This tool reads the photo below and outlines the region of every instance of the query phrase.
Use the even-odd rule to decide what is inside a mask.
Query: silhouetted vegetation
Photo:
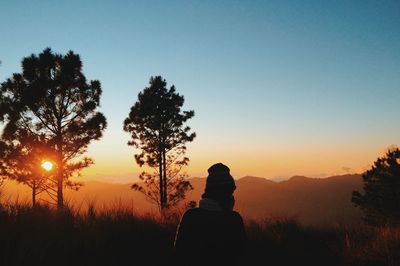
[[[129,207],[113,206],[108,209],[98,210],[93,206],[83,213],[68,207],[60,212],[41,204],[32,209],[29,204],[11,204],[3,203],[0,207],[0,264],[4,266],[13,265],[54,265],[56,260],[58,265],[173,265],[174,261],[173,241],[178,220],[176,216],[162,222],[155,216],[137,215]],[[255,221],[247,221],[246,229],[248,237],[246,255],[238,265],[369,265],[399,265],[400,261],[400,229],[363,227],[351,228],[339,226],[320,228],[302,226],[294,220],[285,217]]]
[[[2,206],[0,210],[0,264],[4,266],[9,265],[126,265],[146,262],[150,265],[159,265],[159,256],[166,258],[173,255],[172,248],[173,228],[169,225],[156,222],[153,217],[135,216],[130,209],[119,208],[104,210],[97,212],[91,207],[87,212],[80,214],[72,209],[67,207],[57,211],[46,206],[37,206],[33,209],[24,204]]]
[[[145,88],[138,96],[138,100],[131,108],[129,115],[124,122],[124,130],[131,134],[131,139],[128,144],[140,149],[140,153],[135,155],[136,162],[140,166],[146,165],[153,169],[154,173],[142,172],[139,177],[145,186],[138,184],[133,185],[132,188],[143,193],[149,200],[157,204],[161,210],[176,205],[180,200],[184,199],[186,190],[191,189],[189,181],[185,180],[186,174],[181,173],[182,167],[188,164],[189,158],[184,156],[186,149],[185,143],[193,141],[195,137],[195,133],[190,133],[190,127],[183,125],[194,116],[194,111],[182,111],[181,109],[184,103],[184,97],[176,92],[175,86],[171,86],[168,90],[166,81],[160,76],[150,77],[150,86]]]
[[[2,167],[0,169],[0,176],[4,179],[10,179],[25,184],[32,189],[31,196],[32,206],[35,206],[36,202],[36,196],[43,192],[47,192],[51,198],[57,191],[53,188],[55,184],[53,173],[45,171],[41,166],[44,158],[50,158],[51,151],[49,150],[45,140],[41,140],[27,131],[20,130],[14,134],[14,139],[6,142],[0,141],[2,144],[2,154],[0,155]]]
[[[96,80],[87,82],[82,70],[82,64],[80,56],[71,51],[64,55],[53,53],[49,47],[38,55],[33,54],[22,60],[22,73],[16,73],[2,84],[0,90],[0,121],[5,123],[1,138],[10,149],[24,149],[24,145],[28,143],[18,136],[28,136],[32,139],[37,140],[47,145],[50,151],[47,156],[53,156],[56,167],[55,181],[53,185],[55,193],[54,197],[59,208],[63,208],[63,186],[74,186],[79,185],[67,180],[74,174],[93,163],[90,158],[82,157],[91,141],[99,139],[106,126],[106,120],[102,113],[96,110],[100,103],[101,89],[100,82]],[[12,160],[19,159],[15,155]]]
[[[378,226],[395,226],[400,225],[400,151],[398,148],[394,148],[387,151],[385,156],[377,159],[371,169],[364,173],[362,177],[364,182],[364,195],[357,191],[353,192],[352,201],[364,211],[364,219],[368,224]]]
[[[6,166],[4,159],[6,150],[6,144],[2,141],[0,139],[0,192],[5,180],[5,175],[3,174],[4,170],[5,172]]]

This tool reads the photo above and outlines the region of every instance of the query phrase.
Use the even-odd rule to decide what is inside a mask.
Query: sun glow
[[[41,166],[41,167],[47,171],[51,171],[53,169],[53,165],[52,163],[48,161],[44,161]]]

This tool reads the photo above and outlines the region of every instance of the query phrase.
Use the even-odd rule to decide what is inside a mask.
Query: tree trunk
[[[60,211],[61,208],[62,210],[64,206],[63,199],[63,160],[62,141],[62,137],[60,134],[58,137],[58,145],[57,143],[58,149],[58,155],[57,170],[58,168],[57,175],[57,207]]]
[[[167,179],[166,164],[167,166],[166,157],[166,153],[164,148],[163,150],[163,180],[163,184],[164,200],[165,208],[167,205],[168,201],[167,197],[168,197],[167,183]]]
[[[62,209],[64,207],[63,200],[63,171],[62,160],[59,160],[58,170],[57,185],[57,205],[58,209]]]
[[[161,147],[160,146],[158,155],[159,171],[159,176],[160,196],[160,204],[161,212],[164,208],[164,197],[163,184],[162,161]]]
[[[36,182],[37,181],[33,180],[32,193],[32,207],[35,207],[36,203]]]

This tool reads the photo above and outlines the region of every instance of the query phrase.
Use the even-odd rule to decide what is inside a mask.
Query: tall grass
[[[308,227],[300,225],[295,219],[283,217],[274,217],[261,220],[248,222],[247,226],[248,240],[247,260],[250,260],[252,265],[257,265],[257,261],[269,261],[273,265],[302,265],[343,265],[343,260],[342,253],[340,249],[341,243],[341,231],[331,228],[324,228]]]
[[[345,233],[345,257],[349,265],[386,265],[395,266],[400,265],[400,228],[388,227],[375,228],[367,227],[360,227],[356,228],[352,228]]]
[[[142,216],[136,215],[129,209],[123,207],[98,210],[90,207],[85,213],[79,212],[71,208],[66,208],[62,211],[57,211],[48,206],[43,205],[32,208],[26,204],[16,204],[12,205],[3,205],[0,210],[0,265],[132,265],[145,262],[149,265],[159,265],[164,261],[170,261],[173,254],[172,243],[175,229],[165,223],[161,223],[152,216]]]
[[[52,206],[42,205],[32,208],[28,202],[7,202],[0,205],[0,265],[168,265],[174,265],[173,243],[176,227],[181,213],[169,213],[161,219],[157,214],[138,214],[134,208],[116,203],[110,206],[96,208],[95,202],[89,203],[84,210],[70,206],[61,211],[55,210]],[[363,226],[353,227],[335,226],[320,228],[301,225],[294,219],[285,217],[275,217],[260,220],[246,221],[246,228],[248,239],[246,254],[240,265],[400,265],[400,228],[384,228],[376,229]]]

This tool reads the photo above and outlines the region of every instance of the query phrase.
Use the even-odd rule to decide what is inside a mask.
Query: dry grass
[[[345,256],[346,260],[349,265],[387,265],[393,266],[400,265],[400,228],[385,227],[375,228],[363,226],[346,230],[345,237]]]
[[[31,208],[28,202],[7,202],[0,205],[0,265],[145,265],[172,265],[174,261],[173,242],[176,226],[183,211],[168,213],[162,221],[156,212],[144,215],[137,213],[134,208],[116,202],[108,206],[96,207],[95,202],[89,203],[85,209],[71,206],[60,212],[47,205],[43,205]],[[400,228],[381,228],[377,229],[364,226],[353,227],[335,226],[320,228],[300,225],[295,219],[282,216],[246,222],[246,228],[248,236],[247,252],[242,262],[243,265],[261,265],[260,261],[268,265],[400,265]]]

